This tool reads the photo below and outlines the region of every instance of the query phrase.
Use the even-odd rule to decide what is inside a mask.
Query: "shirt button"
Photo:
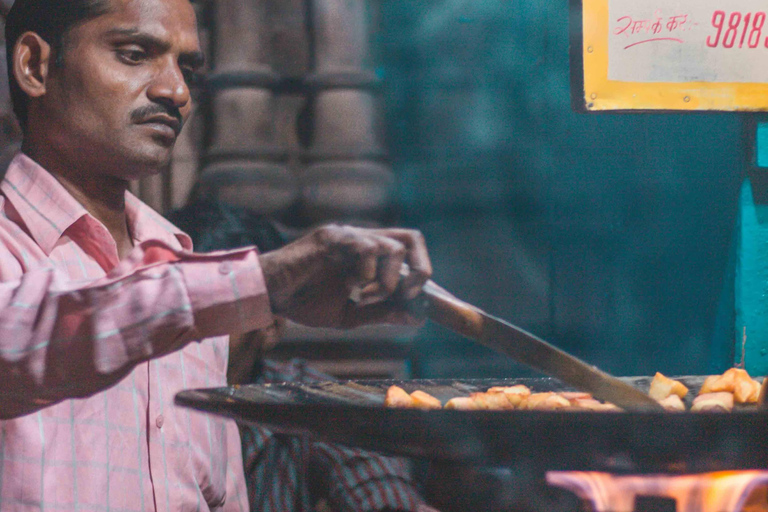
[[[226,261],[222,263],[221,263],[219,267],[219,273],[223,275],[227,275],[231,273],[232,271],[232,266],[231,262]]]
[[[162,427],[164,423],[164,417],[161,413],[156,419],[156,424],[157,428],[162,428]]]

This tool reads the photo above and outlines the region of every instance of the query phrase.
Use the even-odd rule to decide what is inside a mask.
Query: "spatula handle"
[[[430,280],[423,286],[423,292],[426,302],[426,316],[431,320],[471,339],[477,339],[482,335],[484,321],[482,316],[475,307],[460,300]]]

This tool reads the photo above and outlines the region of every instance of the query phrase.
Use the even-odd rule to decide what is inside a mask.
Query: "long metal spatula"
[[[475,307],[458,299],[431,281],[427,281],[423,289],[427,317],[431,320],[545,374],[556,378],[579,390],[591,393],[595,398],[612,403],[628,411],[659,411],[664,410],[656,401],[641,391],[614,377],[553,346],[534,335],[501,319],[494,317]]]

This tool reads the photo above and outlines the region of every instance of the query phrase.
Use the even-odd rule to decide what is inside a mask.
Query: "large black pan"
[[[562,470],[593,470],[620,473],[689,473],[722,470],[768,468],[768,413],[748,408],[728,413],[510,411],[478,411],[390,409],[383,406],[385,391],[393,383],[408,391],[423,390],[443,400],[500,385],[526,384],[535,391],[559,391],[567,389],[555,379],[517,379],[513,380],[438,380],[328,382],[312,385],[292,383],[183,391],[176,396],[177,404],[247,422],[257,422],[284,432],[308,431],[318,439],[400,455],[445,462],[456,462],[488,466],[525,466],[533,471]],[[681,377],[694,396],[704,377]],[[646,392],[651,379],[643,377],[622,379]]]

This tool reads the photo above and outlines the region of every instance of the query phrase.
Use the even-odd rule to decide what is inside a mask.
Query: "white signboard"
[[[609,0],[608,65],[608,80],[641,83],[665,82],[673,83],[692,82],[729,83],[768,83],[768,0]]]

